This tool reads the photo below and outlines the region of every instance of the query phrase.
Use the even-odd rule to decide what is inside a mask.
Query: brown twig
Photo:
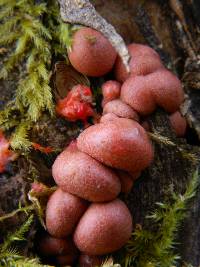
[[[2,216],[0,216],[0,222],[4,221],[5,220],[13,217],[17,214],[21,212],[25,212],[25,213],[35,209],[34,205],[30,205],[22,208],[18,208],[18,209],[11,212]]]

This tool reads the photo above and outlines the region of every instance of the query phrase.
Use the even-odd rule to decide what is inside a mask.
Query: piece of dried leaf
[[[53,79],[55,95],[56,99],[61,99],[66,97],[68,93],[72,88],[74,86],[78,84],[82,84],[88,86],[90,86],[90,83],[87,77],[76,71],[72,66],[68,65],[64,62],[60,61],[55,64]]]

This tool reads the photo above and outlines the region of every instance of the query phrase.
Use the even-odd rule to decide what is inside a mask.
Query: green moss
[[[62,22],[59,15],[59,7],[56,1],[40,1],[39,5],[32,0],[20,0],[16,1],[10,0],[6,1],[0,0],[0,20],[1,24],[0,29],[0,46],[10,47],[10,53],[0,70],[0,79],[7,79],[13,69],[17,68],[23,70],[20,75],[15,95],[15,99],[6,106],[4,110],[0,112],[0,127],[5,130],[13,129],[11,145],[14,150],[29,150],[31,146],[29,139],[28,133],[34,122],[38,121],[43,112],[48,112],[52,117],[54,114],[54,106],[52,93],[49,83],[51,75],[52,61],[53,56],[64,55],[67,57],[67,47],[70,47],[72,30],[70,26]]]
[[[38,258],[30,258],[30,259],[23,256],[22,256],[16,247],[17,243],[21,242],[26,240],[26,234],[29,230],[32,224],[33,220],[33,215],[31,215],[23,225],[17,230],[15,232],[10,234],[5,238],[4,242],[0,247],[0,266],[3,267],[36,267],[45,266],[47,267],[47,265],[41,265]]]
[[[150,216],[146,217],[151,220],[152,229],[157,229],[153,232],[143,229],[139,225],[136,229],[123,254],[122,266],[129,267],[129,266],[140,267],[169,267],[176,266],[177,261],[181,258],[173,251],[176,246],[176,236],[178,232],[180,226],[186,216],[186,210],[188,206],[188,203],[195,195],[198,184],[199,175],[197,171],[193,176],[188,185],[184,194],[182,195],[177,195],[173,193],[171,201],[168,203],[157,203],[158,208]]]

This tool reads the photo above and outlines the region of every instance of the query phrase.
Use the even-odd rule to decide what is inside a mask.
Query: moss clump
[[[35,267],[46,266],[40,264],[38,259],[36,258],[32,258],[30,259],[25,257],[21,255],[17,248],[15,248],[17,242],[18,243],[26,240],[26,234],[29,230],[33,221],[33,215],[31,215],[23,225],[17,230],[13,233],[9,234],[4,241],[4,242],[0,247],[0,266],[5,267],[18,267],[16,266],[25,267]]]
[[[150,216],[147,216],[147,218],[152,220],[152,229],[158,229],[151,232],[151,231],[143,229],[139,225],[133,234],[132,238],[127,245],[125,249],[125,254],[123,254],[122,266],[129,267],[129,266],[140,267],[171,267],[176,266],[177,261],[181,258],[174,251],[176,244],[176,235],[178,232],[180,226],[186,216],[186,210],[188,206],[188,202],[194,197],[197,189],[199,176],[197,171],[189,183],[184,194],[180,195],[173,194],[170,203],[157,203],[158,209],[153,212]]]
[[[0,0],[0,33],[1,37],[0,44],[1,47],[5,46],[9,51],[0,70],[0,79],[7,79],[13,69],[20,69],[19,79],[16,88],[15,97],[0,113],[0,127],[4,130],[14,129],[11,139],[11,145],[13,149],[26,150],[30,149],[31,143],[28,137],[28,133],[34,123],[38,121],[44,111],[48,111],[52,117],[54,113],[54,106],[52,94],[49,84],[51,72],[52,57],[60,55],[65,55],[67,47],[71,46],[71,27],[61,21],[59,14],[59,7],[56,1],[41,1],[38,3],[32,0]]]

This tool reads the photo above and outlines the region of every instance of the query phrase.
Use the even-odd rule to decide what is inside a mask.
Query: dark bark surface
[[[154,140],[155,154],[155,159],[151,167],[143,173],[141,178],[136,182],[132,193],[128,196],[127,201],[133,215],[134,222],[145,225],[145,216],[154,210],[156,201],[165,201],[168,197],[171,188],[176,192],[184,192],[188,182],[192,175],[198,167],[198,163],[186,155],[194,154],[198,159],[200,151],[198,147],[200,134],[200,65],[198,64],[199,42],[200,37],[199,33],[200,21],[200,4],[198,0],[190,1],[186,0],[182,1],[183,13],[176,9],[178,1],[166,1],[152,0],[148,1],[134,0],[92,0],[92,2],[99,13],[112,24],[124,39],[126,43],[135,42],[146,43],[158,51],[167,67],[178,73],[179,77],[183,80],[187,97],[187,101],[183,108],[183,112],[186,116],[190,127],[188,131],[186,139],[177,139],[170,128],[166,114],[161,111],[157,111],[150,119],[153,128],[153,132],[170,138],[177,146],[171,146]],[[200,264],[200,190],[191,205],[188,216],[180,230],[179,237],[180,246],[179,250],[183,260],[197,266]],[[8,173],[0,176],[0,213],[9,212],[18,205],[17,200],[24,197],[24,191],[27,185],[20,186],[21,177],[21,171],[17,174]],[[54,147],[62,148],[69,138],[65,133],[68,125],[61,120],[57,122],[53,121],[51,122],[45,119],[35,126],[35,133],[33,130],[33,136],[40,133],[39,137],[41,141],[48,136],[48,143],[52,142]],[[16,86],[14,72],[10,77],[10,83],[0,81],[1,99],[1,104],[11,98]],[[48,179],[51,175],[49,169],[54,158],[49,159],[45,171],[41,167],[41,172],[45,172],[44,179]],[[75,135],[78,132],[72,127]],[[5,176],[7,180],[5,191]]]

